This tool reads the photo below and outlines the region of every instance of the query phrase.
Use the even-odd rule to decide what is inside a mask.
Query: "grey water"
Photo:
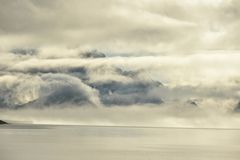
[[[89,126],[69,126],[33,125],[0,125],[0,160],[85,160],[240,160],[240,130],[236,129],[222,129],[180,128],[158,128],[136,127],[111,127]]]

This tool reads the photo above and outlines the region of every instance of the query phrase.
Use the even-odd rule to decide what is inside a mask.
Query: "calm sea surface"
[[[0,125],[0,160],[240,160],[240,130],[228,129],[230,130],[218,129],[191,129],[169,128],[150,128],[128,127],[107,127],[85,126],[59,126],[37,125]]]

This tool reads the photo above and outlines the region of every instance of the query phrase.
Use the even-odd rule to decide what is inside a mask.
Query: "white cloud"
[[[167,1],[160,0],[142,1],[102,0],[97,2],[93,1],[83,1],[71,0],[67,2],[62,0],[54,1],[25,0],[21,1],[13,0],[15,1],[4,1],[1,6],[0,26],[1,42],[0,48],[7,48],[23,46],[32,47],[54,46],[75,47],[97,49],[107,50],[111,52],[125,52],[139,54],[139,52],[146,54],[151,53],[160,54],[165,53],[178,54],[185,51],[216,49],[238,49],[238,31],[237,29],[239,16],[237,8],[240,4],[236,1],[222,1],[218,0],[204,1],[188,1],[190,0],[178,1],[175,0]]]
[[[14,0],[10,1],[2,0],[0,9],[0,107],[47,106],[54,106],[59,103],[61,107],[65,106],[69,107],[76,104],[83,107],[82,101],[104,107],[108,105],[136,105],[149,107],[147,103],[153,103],[158,106],[163,99],[164,103],[160,106],[174,105],[181,107],[188,105],[191,100],[197,100],[199,109],[211,107],[217,110],[222,107],[225,113],[233,109],[239,101],[239,86],[240,82],[239,65],[240,56],[239,39],[240,35],[239,28],[239,19],[240,15],[238,10],[240,3],[236,0],[185,0],[181,1],[173,0],[134,0],[130,1],[124,0],[101,0],[97,1],[91,0],[86,1],[82,0],[55,0],[51,1],[45,0]],[[103,52],[106,56],[85,56],[83,55],[96,49],[95,54]],[[110,116],[111,121],[115,119]]]

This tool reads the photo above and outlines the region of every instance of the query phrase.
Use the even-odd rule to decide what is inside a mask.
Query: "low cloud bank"
[[[40,109],[42,110],[37,109],[27,108],[19,110],[1,110],[1,118],[10,122],[15,123],[43,124],[68,125],[89,125],[112,126],[136,126],[159,127],[184,127],[207,128],[240,128],[240,119],[238,113],[228,113],[209,106],[204,109],[203,108],[188,106],[190,105],[172,104],[162,104],[162,106],[154,105],[141,105],[124,107],[120,106],[97,108],[86,106],[81,108],[74,106],[70,106],[67,108],[63,108],[55,107]]]
[[[1,57],[4,59],[0,73],[0,101],[1,119],[5,120],[25,122],[40,124],[71,124],[94,125],[120,125],[143,126],[189,127],[240,127],[239,112],[240,89],[239,86],[239,74],[237,68],[240,67],[236,60],[240,55],[231,52],[231,56],[225,56],[225,54],[214,54],[206,56],[205,54],[197,54],[184,57],[172,56],[168,56],[112,57],[97,51],[79,53],[69,58],[59,56],[47,57],[42,56],[40,51],[36,54],[26,54],[6,53]],[[87,53],[88,56],[83,56]]]
[[[47,57],[43,56],[44,52],[40,49],[18,49],[14,52],[12,50],[2,55],[3,61],[0,73],[0,107],[9,109],[32,108],[41,108],[55,106],[67,107],[73,105],[77,107],[87,106],[98,107],[111,107],[116,105],[121,106],[141,105],[150,104],[161,106],[166,103],[175,103],[190,104],[193,106],[201,107],[210,102],[218,108],[223,108],[227,111],[238,111],[238,103],[240,99],[239,86],[239,73],[237,68],[240,67],[236,59],[240,58],[238,53],[228,53],[232,56],[228,56],[224,53],[206,55],[198,53],[184,57],[174,56],[157,56],[123,57],[120,56],[112,57],[105,53],[96,50],[83,52],[83,51],[74,50],[73,57],[68,58],[59,56]],[[65,52],[73,53],[71,49],[66,49]],[[36,50],[36,54],[31,53]]]
[[[226,1],[192,0],[166,0],[133,0],[129,1],[117,0],[86,1],[80,0],[59,0],[55,1],[43,0],[25,0],[19,1],[15,0],[7,1],[1,1],[0,11],[0,109],[12,112],[24,110],[42,111],[54,109],[61,115],[62,110],[73,108],[80,110],[79,114],[83,113],[83,108],[92,109],[96,116],[106,111],[108,114],[102,114],[115,123],[122,120],[107,116],[112,111],[115,117],[120,109],[122,117],[132,117],[141,122],[141,118],[137,118],[132,114],[139,111],[140,115],[148,112],[150,118],[153,114],[151,105],[159,109],[177,106],[182,112],[192,114],[191,109],[210,110],[216,113],[220,112],[226,115],[239,112],[240,92],[240,81],[239,22],[240,15],[238,11],[240,4],[237,0]],[[150,123],[154,123],[159,118],[154,118]],[[180,112],[172,112],[176,117]],[[90,115],[91,118],[86,120],[94,119],[94,115]],[[133,111],[131,106],[137,106]],[[95,121],[102,121],[101,117]],[[147,121],[147,115],[143,121]],[[159,113],[161,118],[164,114]]]

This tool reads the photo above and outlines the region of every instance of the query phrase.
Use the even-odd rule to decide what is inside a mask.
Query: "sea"
[[[15,124],[0,125],[0,160],[240,160],[240,129],[229,129],[199,128],[179,128],[145,127],[123,126],[107,126],[61,125],[55,125]]]

